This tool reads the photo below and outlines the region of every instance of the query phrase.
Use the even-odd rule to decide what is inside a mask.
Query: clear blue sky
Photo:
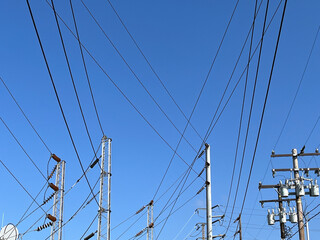
[[[189,116],[218,47],[236,1],[167,1],[119,1],[111,1],[158,74],[185,114]],[[113,85],[86,52],[85,57],[98,109],[106,135],[112,139],[112,227],[116,225],[134,213],[152,199],[172,155],[172,151],[132,107]],[[278,175],[274,179],[268,166],[271,151],[274,147],[288,112],[301,77],[320,22],[319,15],[320,3],[316,1],[294,1],[288,3],[261,134],[242,220],[244,227],[244,239],[277,239],[279,235],[278,224],[274,228],[267,225],[266,220],[267,209],[275,206],[270,204],[261,209],[258,200],[276,198],[276,193],[272,190],[258,191],[258,183],[267,172],[264,184],[274,184],[290,175]],[[0,75],[5,81],[21,106],[51,150],[67,162],[66,173],[66,189],[70,188],[82,173],[61,115],[50,81],[25,1],[0,1]],[[82,42],[130,100],[174,149],[181,136],[152,101],[95,24],[80,0],[73,3]],[[84,167],[90,163],[93,155],[76,100],[59,37],[53,13],[46,1],[30,0],[40,35],[64,110]],[[191,122],[203,137],[204,136],[224,90],[252,22],[255,1],[241,0]],[[223,205],[215,213],[220,214],[225,208],[229,188],[235,152],[244,83],[243,78],[207,142],[211,145],[212,161],[212,195],[213,205]],[[164,90],[132,42],[106,0],[83,0],[145,86],[181,132],[184,128],[186,121]],[[318,106],[320,38],[315,46],[299,92],[286,126],[275,151],[279,153],[289,153],[292,148],[302,148],[320,114]],[[283,7],[283,3],[269,28],[264,40],[257,88],[238,198],[233,219],[238,215],[241,206],[249,171]],[[0,86],[1,116],[42,171],[46,172],[49,153],[32,130],[1,83]],[[46,183],[4,126],[0,122],[0,158],[34,197]],[[78,43],[61,22],[61,27],[79,96],[94,144],[97,148],[102,136],[95,114],[85,76]],[[32,200],[0,164],[0,184],[2,191],[0,202],[0,215],[4,214],[4,223],[16,223]],[[205,207],[205,190],[170,218],[159,238],[164,240],[173,239],[198,207]],[[93,201],[64,227],[64,239],[79,239],[97,213],[97,205]],[[65,198],[64,220],[68,220],[90,192],[85,180],[81,181]],[[240,149],[241,157],[257,60],[256,54],[250,69]],[[158,197],[188,168],[179,158],[175,157]],[[69,1],[55,1],[57,11],[74,32]],[[180,206],[197,192],[205,183],[199,177],[178,200],[176,207]],[[203,213],[192,217],[177,239],[184,239],[197,223],[205,220]],[[129,239],[146,226],[146,214],[119,239]],[[263,1],[257,20],[253,46],[260,40],[266,1]],[[190,164],[196,153],[183,140],[177,152]],[[230,86],[234,86],[248,61],[248,43]],[[306,151],[313,152],[319,143],[319,126],[316,126],[306,146]],[[18,226],[19,232],[24,232],[44,213],[40,210]],[[197,151],[202,141],[189,126],[185,136]],[[140,215],[112,231],[112,239],[117,239]],[[50,235],[50,229],[39,232],[30,232],[22,239],[43,239]],[[172,190],[155,204],[154,215],[158,215],[171,194]],[[315,239],[318,234],[319,217],[310,221],[311,239]],[[274,167],[291,167],[291,159],[277,159],[272,161]],[[302,202],[310,209],[318,204],[320,199],[307,197]],[[99,176],[99,172],[96,168],[88,173],[88,178],[93,186]],[[227,222],[214,226],[214,234],[224,233]],[[270,2],[268,21],[278,4],[279,0]],[[200,158],[193,166],[198,173],[205,165]],[[299,165],[308,166],[309,159],[305,158]],[[232,236],[236,226],[232,224],[228,235]],[[318,167],[320,159],[316,159],[310,166]],[[195,178],[197,174],[191,173],[187,185]],[[236,168],[236,180],[239,172],[240,156]],[[37,200],[41,204],[44,196],[42,192]],[[159,217],[160,221],[168,215],[167,211]],[[88,233],[96,230],[96,221]],[[227,211],[226,220],[230,219],[230,207]],[[161,229],[161,225],[155,228],[156,236]],[[238,181],[234,180],[232,197]],[[43,224],[43,217],[34,227]],[[309,215],[317,213],[318,208]]]

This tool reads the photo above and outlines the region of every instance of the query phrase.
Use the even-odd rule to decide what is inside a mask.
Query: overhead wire
[[[33,15],[29,0],[26,0],[30,16],[32,20],[33,26],[34,27],[41,50],[46,66],[51,82],[60,110],[61,113],[66,127],[71,141],[78,160],[80,166],[83,173],[85,172],[77,149],[72,135],[63,109],[60,100],[54,81],[48,62],[45,53],[40,37],[35,21]],[[84,175],[92,195],[94,196],[94,194],[92,188],[86,175]],[[95,200],[98,206],[99,205],[96,199]],[[54,5],[53,8],[54,10]]]

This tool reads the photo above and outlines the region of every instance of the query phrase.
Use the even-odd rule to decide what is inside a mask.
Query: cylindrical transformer
[[[283,211],[281,211],[279,216],[280,218],[280,223],[286,223],[287,218],[286,220],[286,214],[285,210]]]
[[[318,185],[316,180],[315,179],[315,183],[311,185],[310,192],[310,196],[313,197],[318,197],[319,195],[319,185]]]
[[[285,185],[281,185],[280,190],[281,197],[288,197],[289,196],[289,192],[287,187]]]
[[[274,213],[273,211],[271,214],[269,210],[268,212],[267,218],[268,222],[268,225],[274,225],[275,224]]]
[[[297,182],[295,187],[296,195],[296,196],[300,197],[305,195],[305,192],[303,183],[298,182],[298,184]]]
[[[290,212],[289,215],[289,219],[291,223],[297,223],[298,221],[297,214],[294,210],[293,212]]]

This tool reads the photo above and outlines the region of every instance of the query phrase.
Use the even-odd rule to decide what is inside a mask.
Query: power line
[[[30,15],[37,37],[41,50],[47,69],[47,71],[50,77],[51,83],[53,87],[56,98],[65,124],[76,155],[82,171],[83,173],[85,172],[79,155],[74,141],[68,124],[59,98],[58,94],[49,66],[40,37],[36,25],[31,8],[29,1],[30,0],[26,0],[26,4],[27,3]],[[84,175],[86,179],[88,186],[90,189],[92,195],[94,196],[94,194],[89,182],[89,181],[86,175]],[[99,205],[96,199],[95,200],[98,205]],[[54,5],[53,8],[54,10]]]
[[[154,68],[151,64],[149,60],[143,52],[141,48],[127,27],[122,19],[113,5],[110,0],[107,0],[113,11],[116,15],[120,22],[123,27],[128,34],[130,38],[133,42],[136,47],[142,56],[145,60],[147,64],[150,68],[153,73],[161,84],[167,94],[187,121],[188,121],[188,119],[186,115],[173,97],[172,95],[161,79],[157,72],[156,72]],[[200,134],[199,133],[192,124],[191,121],[189,124],[201,140],[203,140]]]

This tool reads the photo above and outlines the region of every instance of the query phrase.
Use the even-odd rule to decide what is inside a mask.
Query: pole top
[[[295,157],[298,155],[297,150],[298,149],[292,149],[292,156]]]

